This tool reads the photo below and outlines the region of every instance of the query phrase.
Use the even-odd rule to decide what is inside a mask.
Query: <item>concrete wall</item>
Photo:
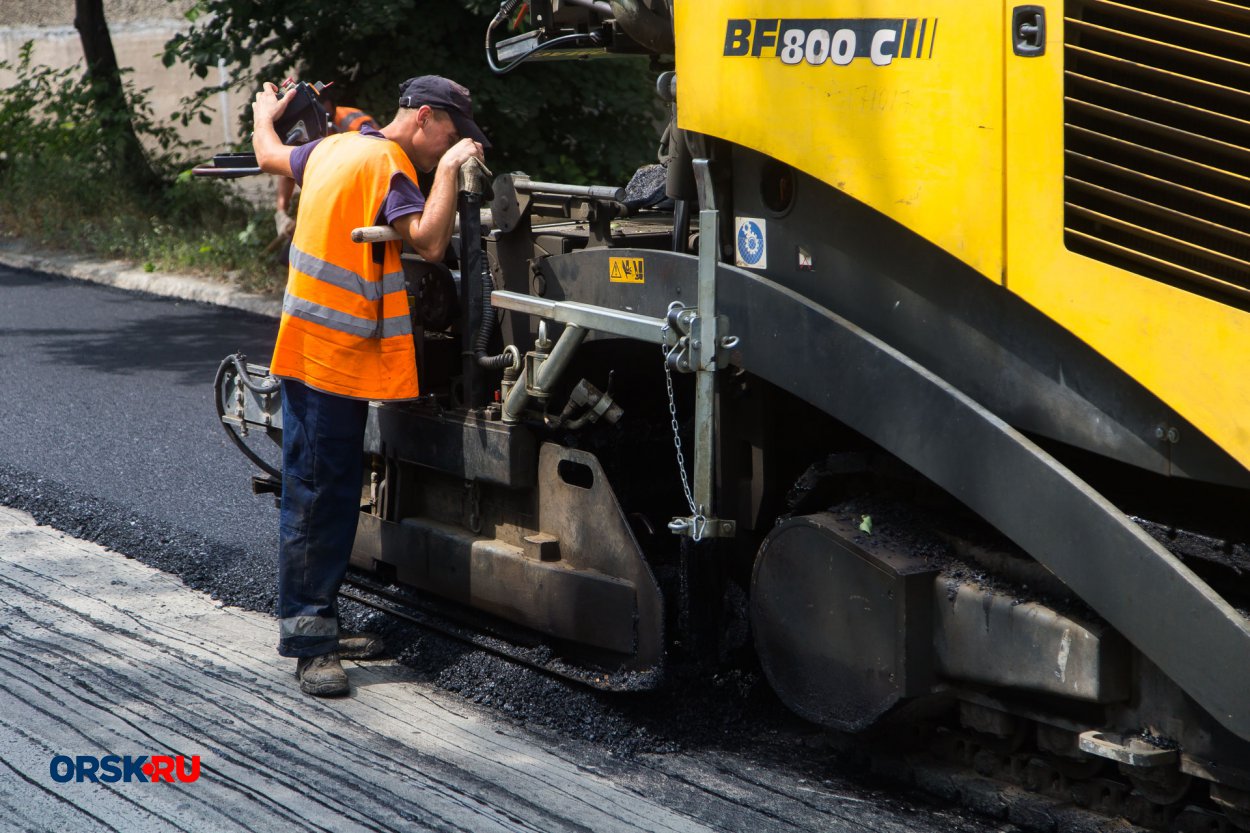
[[[158,117],[166,118],[178,111],[181,98],[206,83],[219,81],[221,77],[211,72],[208,79],[201,80],[180,64],[166,70],[160,59],[164,42],[189,25],[182,15],[194,4],[194,0],[104,0],[104,7],[119,65],[134,69],[126,78],[140,89],[151,88],[148,96]],[[77,31],[73,28],[74,0],[0,0],[0,61],[15,62],[23,42],[34,41],[34,62],[60,68],[82,63],[82,48]],[[186,138],[201,141],[214,153],[238,138],[238,117],[248,100],[236,94],[218,96],[210,111],[214,122],[210,125],[194,124],[180,130]],[[0,71],[0,88],[13,82],[13,73]]]

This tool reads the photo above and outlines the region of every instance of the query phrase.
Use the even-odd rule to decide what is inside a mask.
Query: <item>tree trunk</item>
[[[121,76],[103,8],[103,0],[75,0],[75,27],[79,32],[87,68],[87,76],[92,84],[97,107],[105,135],[117,144],[107,151],[120,164],[123,175],[142,187],[151,188],[159,185],[159,178],[152,169],[133,126],[132,114],[125,96]]]

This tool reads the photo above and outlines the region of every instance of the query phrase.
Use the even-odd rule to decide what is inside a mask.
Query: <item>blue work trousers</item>
[[[283,469],[280,523],[278,601],[280,625],[279,654],[290,657],[318,656],[338,650],[337,594],[347,569],[356,531],[363,479],[363,444],[368,402],[320,392],[294,380],[283,380]]]

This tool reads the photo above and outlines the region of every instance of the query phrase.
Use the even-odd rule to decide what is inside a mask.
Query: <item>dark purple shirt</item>
[[[398,172],[392,176],[388,191],[375,221],[378,225],[389,225],[402,216],[423,211],[425,204],[425,198],[414,181],[404,173]],[[294,181],[301,186],[306,166],[311,153],[322,140],[318,139],[312,142],[295,147],[292,152],[290,160]],[[378,141],[389,141],[376,129],[366,123],[359,132],[363,136],[373,137]]]

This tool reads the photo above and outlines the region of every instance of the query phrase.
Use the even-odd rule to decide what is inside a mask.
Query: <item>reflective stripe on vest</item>
[[[284,298],[283,312],[297,318],[331,328],[348,334],[371,339],[392,337],[412,334],[411,319],[409,315],[395,316],[378,320],[359,317],[299,298],[288,293]]]
[[[293,238],[283,314],[270,371],[277,377],[295,379],[319,391],[362,399],[390,400],[415,398],[419,393],[411,319],[398,241],[381,244],[382,263],[374,260],[375,245],[354,244],[349,237],[353,228],[376,223],[393,176],[401,173],[416,181],[416,171],[398,144],[385,139],[353,132],[326,137],[309,155],[304,175],[300,220]]]
[[[293,269],[316,279],[358,294],[371,301],[379,300],[386,294],[405,291],[405,279],[402,271],[384,274],[380,282],[366,281],[353,272],[326,262],[301,251],[292,244],[288,262]]]

